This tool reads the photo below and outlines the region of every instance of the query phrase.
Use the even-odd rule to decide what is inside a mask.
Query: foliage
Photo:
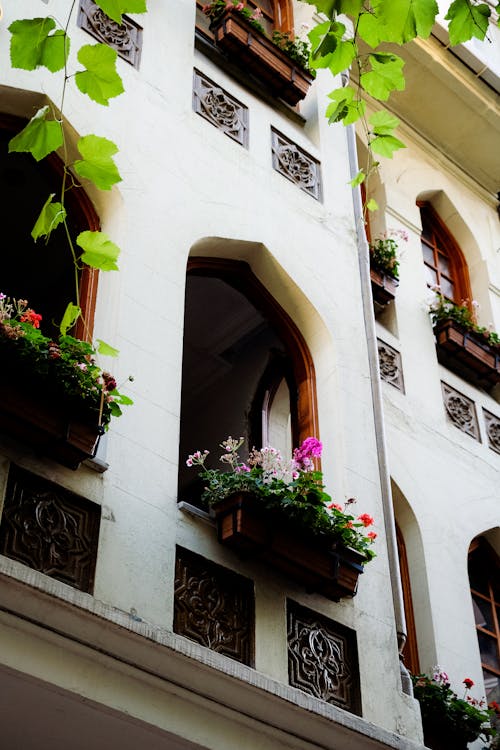
[[[198,451],[188,457],[186,465],[201,467],[200,476],[204,483],[202,501],[211,506],[238,492],[249,492],[256,498],[265,512],[277,514],[290,523],[313,534],[354,549],[365,555],[367,562],[375,556],[370,546],[378,535],[373,531],[366,533],[362,530],[373,524],[373,518],[367,514],[352,516],[351,507],[356,501],[349,499],[343,508],[333,500],[324,490],[322,473],[314,468],[314,458],[321,456],[322,444],[314,438],[308,438],[295,450],[291,460],[285,461],[276,449],[269,447],[251,451],[246,463],[241,461],[237,452],[245,440],[228,438],[219,445],[224,451],[219,460],[226,466],[225,470],[204,468],[209,451]]]
[[[438,730],[440,735],[447,738],[450,748],[455,746],[455,740],[469,743],[481,737],[486,741],[495,736],[497,731],[491,726],[490,722],[495,712],[486,708],[484,700],[478,701],[469,695],[470,688],[474,685],[473,681],[467,678],[462,682],[465,686],[464,698],[459,698],[455,692],[451,690],[448,675],[439,668],[435,666],[432,677],[423,674],[412,676],[415,697],[419,700],[421,709],[424,728],[424,732]]]
[[[394,237],[399,237],[404,241],[408,241],[408,236],[406,232],[402,230],[390,230],[374,240],[370,245],[370,259],[374,266],[396,279],[399,279],[399,270],[398,245]]]
[[[226,11],[234,12],[242,16],[252,27],[265,36],[267,36],[264,27],[261,22],[263,15],[261,10],[257,8],[253,9],[248,8],[244,3],[238,0],[211,0],[213,1],[203,6],[202,10],[214,23],[218,21]],[[309,64],[310,46],[308,42],[295,38],[288,32],[274,31],[270,40],[300,66],[314,75],[314,71],[309,70]]]
[[[63,400],[71,402],[78,409],[95,411],[97,423],[106,426],[112,417],[121,416],[121,406],[132,404],[130,399],[118,391],[115,379],[111,374],[101,369],[95,362],[96,350],[90,343],[62,334],[55,340],[43,335],[40,329],[41,316],[29,307],[27,301],[11,299],[0,292],[0,351],[3,370],[11,370],[16,378],[29,381],[30,387],[35,389],[42,381],[46,388]]]
[[[475,313],[479,307],[479,303],[474,300],[469,305],[467,300],[463,300],[460,305],[454,303],[448,299],[440,292],[439,287],[434,288],[435,293],[433,298],[429,305],[429,311],[433,326],[443,321],[451,320],[455,322],[464,329],[475,332],[484,338],[491,346],[500,348],[500,336],[495,332],[485,327],[477,325],[475,318]]]

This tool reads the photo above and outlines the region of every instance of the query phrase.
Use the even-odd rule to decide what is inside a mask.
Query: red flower
[[[39,328],[42,317],[40,314],[35,313],[33,309],[27,308],[20,318],[20,322],[27,322],[31,324],[35,328]]]
[[[374,523],[374,519],[370,515],[365,513],[359,516],[358,515],[358,520],[362,522],[362,524],[366,527],[371,525]]]
[[[474,684],[474,682],[469,678],[465,678],[463,681],[464,686],[465,684],[466,689],[470,689]]]
[[[372,541],[374,541],[377,537],[377,533],[372,531],[370,532],[368,532],[367,537]]]

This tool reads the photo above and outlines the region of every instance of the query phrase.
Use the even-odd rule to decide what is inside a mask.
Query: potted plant
[[[261,22],[262,12],[258,9],[251,10],[244,3],[237,0],[214,0],[203,7],[203,11],[211,20],[210,29],[213,33],[216,45],[247,72],[266,84],[273,94],[280,97],[287,103],[294,106],[305,97],[314,78],[314,73],[308,68],[309,52],[309,44],[299,39],[294,38],[289,33],[275,31],[269,39]]]
[[[0,292],[0,381],[2,392],[0,404],[0,430],[26,442],[68,467],[76,469],[83,460],[95,455],[99,439],[112,417],[121,415],[121,405],[132,404],[131,400],[117,390],[115,378],[96,364],[96,350],[91,344],[68,335],[61,335],[55,339],[43,335],[40,329],[41,316],[31,309],[26,300],[12,299]]]
[[[251,451],[246,463],[241,461],[237,452],[245,440],[229,438],[220,444],[224,452],[220,458],[226,469],[207,469],[204,464],[209,451],[198,451],[187,458],[187,466],[199,466],[204,487],[201,500],[209,506],[216,519],[219,541],[245,555],[257,556],[306,586],[310,590],[317,591],[334,600],[355,595],[359,576],[365,564],[375,556],[371,546],[377,535],[374,531],[364,531],[374,520],[367,513],[356,516],[351,512],[355,500],[349,499],[342,509],[323,489],[322,473],[315,468],[313,460],[321,455],[322,444],[314,438],[307,438],[287,462],[276,449],[269,447]]]
[[[497,333],[475,323],[475,311],[480,307],[474,299],[469,307],[467,299],[459,305],[446,298],[436,286],[434,296],[429,306],[429,311],[433,325],[439,359],[444,364],[478,385],[491,388],[500,381],[500,338]]]
[[[433,750],[467,750],[467,744],[481,738],[488,743],[497,733],[490,723],[495,711],[487,709],[484,700],[479,701],[468,694],[474,683],[468,677],[462,681],[465,687],[463,698],[459,698],[455,692],[451,690],[448,675],[439,668],[435,666],[432,677],[422,674],[412,676],[414,695],[419,701],[421,710],[425,745]]]
[[[390,230],[374,240],[369,246],[370,254],[370,270],[373,298],[379,305],[385,305],[394,300],[399,282],[399,271],[398,244],[394,238],[399,237],[405,241],[409,240],[406,232],[402,230]]]

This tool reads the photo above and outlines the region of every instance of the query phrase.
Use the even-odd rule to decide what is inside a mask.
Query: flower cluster
[[[244,17],[250,24],[254,28],[262,34],[266,36],[265,28],[262,24],[263,16],[262,12],[259,8],[251,9],[239,0],[213,0],[202,7],[202,11],[215,23],[227,10],[232,11],[237,13]],[[274,30],[270,40],[299,65],[313,75],[314,71],[309,70],[309,66],[310,46],[309,42],[293,37],[290,32],[283,32]]]
[[[118,391],[115,378],[96,364],[96,350],[91,344],[68,335],[60,335],[57,340],[44,336],[40,329],[42,316],[29,307],[26,300],[10,298],[0,292],[0,349],[3,369],[11,371],[13,376],[32,383],[34,377],[44,382],[46,388],[63,399],[96,412],[96,421],[105,427],[113,416],[121,416],[121,406],[131,404],[132,400]]]
[[[399,266],[398,251],[399,247],[395,237],[407,242],[409,238],[407,232],[403,230],[394,229],[384,233],[374,240],[370,245],[370,258],[373,265],[377,267],[385,273],[399,280]]]
[[[204,485],[202,501],[211,507],[237,492],[248,492],[257,500],[264,511],[280,516],[303,531],[352,548],[365,555],[367,562],[375,556],[371,546],[377,535],[375,531],[365,532],[375,521],[367,512],[357,516],[353,513],[354,499],[347,500],[344,507],[334,502],[324,490],[322,473],[315,468],[314,461],[321,456],[322,446],[320,441],[312,437],[308,438],[295,450],[291,459],[285,459],[277,449],[269,447],[251,449],[246,462],[241,460],[238,452],[244,442],[244,438],[236,439],[229,437],[219,445],[223,450],[220,460],[225,469],[209,469],[204,467],[209,451],[197,451],[189,456],[186,462],[187,467],[200,467],[200,477]]]
[[[432,288],[434,293],[428,307],[433,326],[442,321],[452,320],[465,329],[476,333],[483,337],[492,346],[500,346],[500,336],[489,328],[477,325],[476,320],[476,315],[479,308],[479,303],[473,299],[469,305],[469,300],[462,300],[460,306],[446,298],[442,293],[438,285]]]
[[[454,747],[454,739],[464,740],[468,743],[481,737],[487,742],[496,735],[496,730],[491,726],[491,721],[494,716],[494,710],[487,708],[484,700],[478,700],[469,695],[469,690],[474,686],[474,682],[469,678],[462,680],[465,687],[464,697],[460,698],[450,687],[449,676],[437,665],[433,671],[432,677],[422,674],[412,676],[415,697],[419,700],[421,709],[424,733],[429,732],[430,734],[438,728],[441,733],[447,737],[450,747]]]

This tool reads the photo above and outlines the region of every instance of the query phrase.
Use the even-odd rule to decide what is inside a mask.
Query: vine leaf
[[[369,144],[373,152],[377,153],[388,158],[392,158],[394,151],[405,148],[405,144],[393,135],[394,130],[399,124],[399,119],[385,110],[372,114],[369,121],[373,128],[372,133],[374,137],[370,139]]]
[[[97,348],[98,353],[104,356],[117,357],[119,354],[119,350],[113,347],[100,339],[96,339],[98,345]]]
[[[359,170],[356,176],[349,183],[352,188],[354,188],[358,186],[365,181],[366,177],[366,175],[363,169],[362,169],[360,170]]]
[[[76,84],[82,93],[86,94],[94,101],[105,106],[109,105],[109,99],[120,95],[124,90],[122,81],[116,70],[117,51],[101,43],[93,45],[85,45],[80,48],[77,56],[80,63],[85,66],[86,70],[76,72],[75,77]]]
[[[404,65],[404,60],[398,56],[391,53],[373,53],[369,55],[369,62],[371,66],[372,70],[361,74],[360,79],[361,85],[370,95],[379,100],[387,100],[392,91],[396,90],[400,91],[405,89],[405,81],[402,69]]]
[[[78,306],[70,302],[67,306],[60,324],[60,331],[63,336],[66,335],[67,331],[71,329],[81,314],[81,308]]]
[[[79,139],[78,144],[78,149],[83,158],[82,160],[77,160],[73,166],[78,175],[91,181],[102,190],[110,190],[112,186],[122,179],[112,157],[118,152],[118,147],[111,141],[103,137],[92,135],[88,135]]]
[[[310,67],[314,69],[321,68],[329,68],[334,76],[350,67],[358,49],[352,40],[343,41],[342,38],[345,31],[345,25],[338,23],[328,24],[329,29],[313,52],[310,61]]]
[[[87,231],[89,230],[80,233],[76,239],[76,242],[84,251],[81,256],[81,261],[92,267],[105,271],[118,270],[117,260],[120,252],[118,246],[111,241],[106,233],[95,231]]]
[[[371,212],[375,212],[375,211],[379,210],[379,208],[378,204],[374,198],[370,198],[366,204],[366,209]]]
[[[107,16],[116,22],[120,24],[122,23],[122,13],[146,13],[146,0],[95,0],[96,3]]]
[[[35,241],[40,237],[45,236],[48,240],[52,231],[66,218],[66,211],[63,205],[59,202],[51,202],[55,195],[53,192],[45,203],[39,215],[31,232],[31,236]]]
[[[451,45],[456,45],[466,41],[474,37],[483,40],[486,34],[490,15],[490,9],[488,5],[484,3],[477,5],[473,5],[467,0],[455,0],[450,6],[445,18],[450,21],[448,29],[449,33],[449,37]]]
[[[333,102],[327,106],[326,115],[329,119],[329,124],[341,121],[346,125],[356,122],[363,114],[365,110],[365,102],[355,98],[355,91],[350,87],[344,87],[331,92],[328,96]]]
[[[48,104],[39,110],[21,132],[12,138],[9,143],[9,152],[30,152],[37,161],[39,161],[49,154],[61,147],[63,142],[62,132],[60,122],[53,120],[47,121],[46,117],[49,110]]]
[[[28,70],[33,70],[40,66],[45,66],[52,72],[56,72],[64,68],[69,53],[70,41],[63,29],[59,29],[52,33],[56,26],[56,24],[52,17],[28,19],[14,21],[9,27],[11,34],[10,56],[13,67]]]
[[[379,32],[379,41],[394,42],[402,45],[418,36],[424,38],[429,37],[438,11],[438,5],[436,0],[373,0],[372,5]]]

